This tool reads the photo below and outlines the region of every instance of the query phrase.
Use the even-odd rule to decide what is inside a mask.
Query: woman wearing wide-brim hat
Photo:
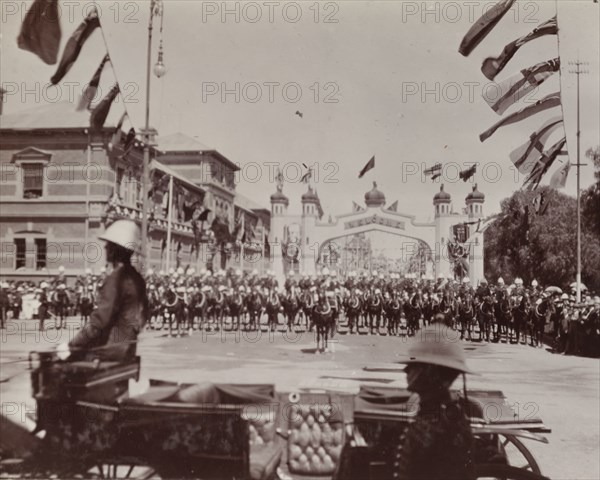
[[[435,324],[420,331],[409,347],[407,357],[402,359],[400,363],[406,364],[408,390],[419,395],[419,409],[414,422],[409,425],[400,437],[393,461],[393,479],[462,480],[474,478],[473,451],[474,441],[470,423],[461,400],[453,399],[450,392],[450,387],[459,376],[474,373],[467,365],[460,333],[442,324]]]

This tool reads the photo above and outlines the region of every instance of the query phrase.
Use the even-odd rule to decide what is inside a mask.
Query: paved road
[[[363,370],[364,366],[392,362],[406,351],[406,340],[397,337],[342,335],[336,336],[335,353],[315,354],[313,334],[297,334],[254,332],[239,334],[214,332],[169,339],[165,332],[150,331],[143,334],[139,349],[142,359],[142,382],[135,388],[142,388],[147,378],[154,378],[192,382],[209,381],[251,383],[275,383],[280,391],[292,391],[299,387],[322,386],[357,390],[358,381],[372,381],[386,377],[401,386],[405,385],[404,375],[400,373],[376,373]],[[468,388],[502,390],[522,419],[537,414],[552,431],[548,445],[526,440],[527,446],[533,451],[545,474],[554,479],[600,479],[600,360],[556,355],[545,350],[519,345],[475,343],[465,343],[469,364],[481,375],[468,378]],[[14,378],[0,384],[3,413],[15,416],[25,412],[22,406],[14,413],[15,405],[25,404],[27,408],[33,408],[29,393],[29,379],[23,361],[28,351],[49,349],[75,333],[79,323],[72,319],[67,330],[49,330],[43,334],[35,334],[33,322],[20,322],[12,324],[3,332],[0,345],[1,379]]]

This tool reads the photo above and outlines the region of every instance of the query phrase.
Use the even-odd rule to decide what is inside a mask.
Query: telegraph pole
[[[577,161],[576,165],[577,179],[577,259],[576,288],[576,299],[578,303],[581,301],[581,213],[580,190],[580,167],[582,166],[580,156],[580,80],[580,75],[588,72],[580,67],[587,65],[587,62],[582,62],[578,60],[574,62],[569,62],[569,65],[575,67],[569,72],[577,75]]]

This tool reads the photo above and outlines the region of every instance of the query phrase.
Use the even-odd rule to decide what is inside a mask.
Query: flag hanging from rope
[[[45,63],[49,65],[56,65],[61,38],[60,17],[58,8],[58,0],[36,0],[25,15],[17,41],[18,47],[23,50],[28,51],[35,54]]]
[[[91,103],[95,97],[98,89],[102,72],[105,65],[109,60],[109,55],[107,54],[103,59],[100,64],[89,83],[85,88],[80,99],[77,109],[77,111],[81,111],[89,108]]]
[[[359,173],[358,178],[362,178],[368,171],[374,168],[375,164],[375,156],[373,156],[361,170]]]
[[[481,142],[483,142],[494,134],[496,130],[503,126],[512,124],[520,121],[547,109],[559,106],[561,101],[560,92],[556,92],[546,96],[535,103],[528,106],[502,119],[484,132],[479,137]]]
[[[95,29],[100,26],[98,13],[95,7],[94,7],[68,40],[63,52],[60,63],[55,73],[51,78],[51,83],[54,85],[60,82],[68,72],[77,59],[84,44]]]
[[[541,180],[550,167],[553,163],[557,156],[561,153],[562,149],[566,143],[566,138],[564,137],[557,142],[546,152],[542,155],[525,181],[524,186],[528,185],[528,190],[534,190],[538,187]]]
[[[301,183],[309,183],[309,182],[312,177],[312,169],[308,169],[308,170],[301,178]]]
[[[486,78],[493,80],[498,73],[500,73],[520,48],[530,41],[546,35],[557,34],[558,30],[557,20],[556,16],[540,25],[529,33],[506,45],[501,53],[498,57],[489,57],[485,59],[482,65],[481,70]]]
[[[115,84],[108,93],[93,110],[90,118],[91,128],[98,130],[102,128],[105,122],[113,102],[118,94],[119,92],[119,85]]]
[[[477,165],[475,163],[474,165],[467,169],[459,173],[459,178],[460,178],[465,182],[467,182],[476,172]]]
[[[486,37],[514,4],[516,0],[501,0],[483,14],[469,30],[462,40],[458,51],[464,56],[468,56]]]
[[[503,114],[506,110],[542,84],[549,77],[559,70],[560,66],[560,61],[558,57],[554,59],[539,63],[514,75],[500,83],[495,84],[495,88],[486,87],[482,95],[484,99],[493,110],[499,115]]]
[[[122,136],[122,128],[124,121],[127,116],[126,110],[122,115],[115,129],[115,131],[109,143],[109,149],[112,151],[120,144]]]
[[[550,182],[550,186],[555,189],[565,188],[568,176],[571,166],[570,162],[568,159],[567,162],[554,173],[551,178]]]
[[[425,175],[432,175],[436,173],[438,171],[442,170],[442,164],[440,163],[436,163],[431,167],[428,169],[427,169],[424,171]]]
[[[543,152],[548,139],[563,122],[562,115],[553,117],[544,123],[541,128],[531,134],[530,139],[522,145],[510,153],[510,159],[520,173],[525,174],[530,173],[539,157]]]

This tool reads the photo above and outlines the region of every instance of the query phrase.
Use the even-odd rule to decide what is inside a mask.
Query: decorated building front
[[[433,198],[433,221],[420,221],[413,215],[398,211],[398,201],[388,205],[385,194],[378,189],[376,184],[365,194],[363,206],[355,202],[352,212],[323,219],[324,214],[318,194],[311,184],[300,199],[302,209],[300,215],[289,214],[290,201],[283,191],[283,183],[279,183],[276,191],[271,197],[271,234],[269,238],[274,272],[281,278],[291,271],[313,275],[326,266],[341,275],[347,275],[350,271],[361,272],[398,273],[419,278],[427,277],[462,278],[466,276],[476,284],[483,276],[483,232],[481,226],[485,197],[475,186],[465,199],[465,207],[456,212],[453,207],[451,195],[445,191],[443,184]],[[373,231],[384,240],[385,245],[396,250],[395,259],[382,252],[377,252],[373,244]]]

